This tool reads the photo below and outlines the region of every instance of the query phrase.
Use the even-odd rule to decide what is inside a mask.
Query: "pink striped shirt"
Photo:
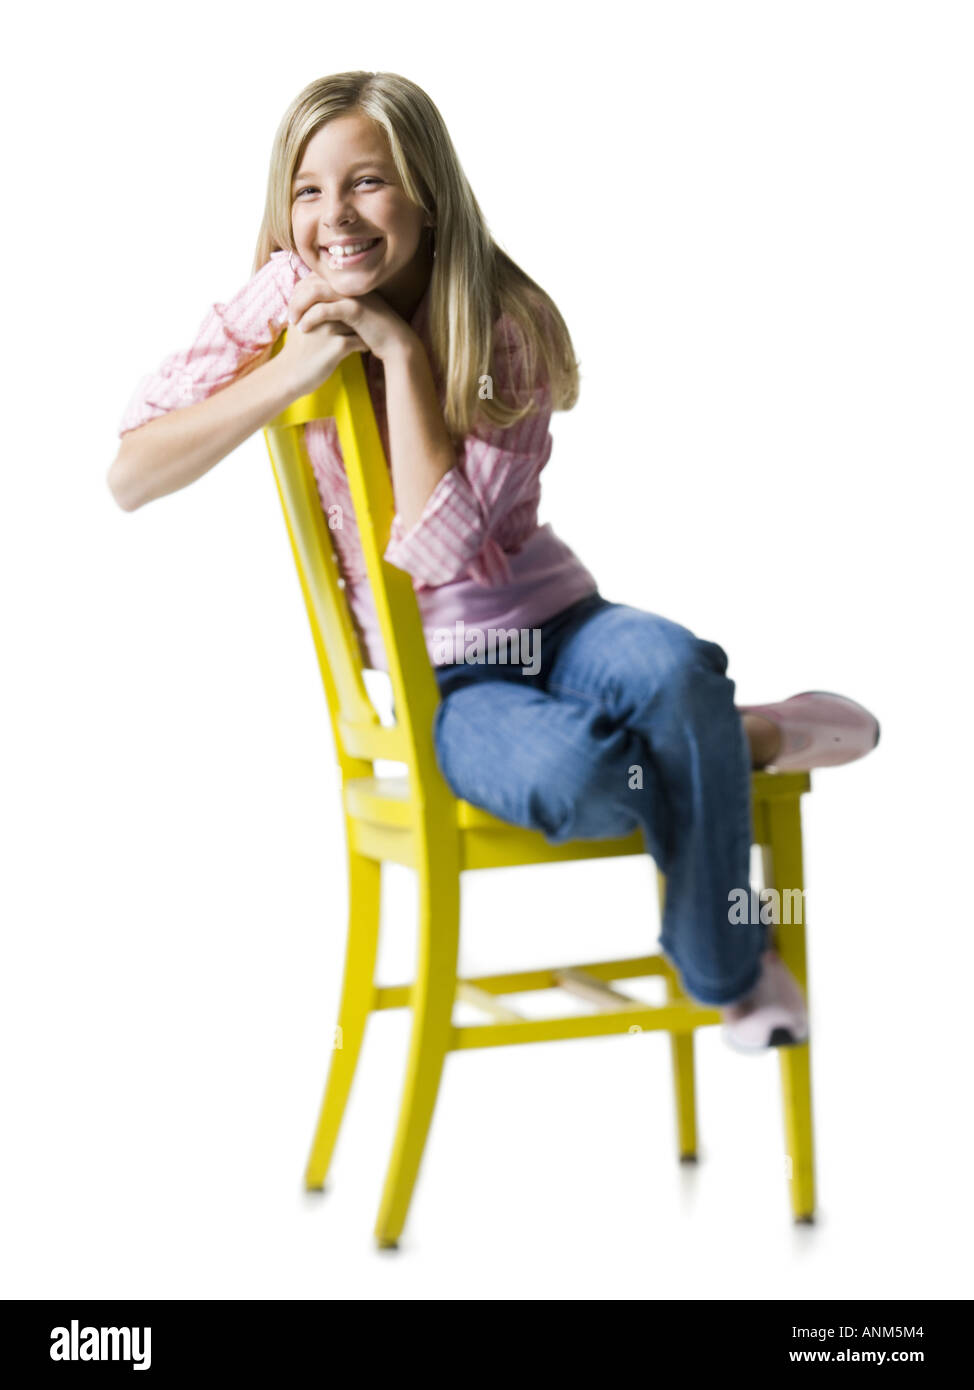
[[[396,514],[384,559],[411,575],[433,664],[462,659],[472,629],[532,629],[597,588],[594,577],[548,525],[539,526],[540,475],[552,452],[550,390],[543,386],[534,393],[536,411],[511,428],[499,430],[479,421],[458,447],[456,463],[438,482],[413,528],[406,529]],[[213,303],[189,348],[167,356],[157,370],[143,377],[127,405],[118,429],[121,435],[170,410],[196,403],[263,362],[286,325],[289,300],[298,281],[312,272],[296,254],[278,250],[227,304]],[[345,593],[368,667],[388,669],[367,577],[335,421],[328,419],[305,425],[307,451],[345,585]],[[513,329],[503,315],[496,326],[492,375],[495,391],[521,386]],[[377,423],[387,460],[390,456],[383,364],[368,353],[363,360]],[[441,403],[446,399],[442,381],[434,363],[428,325],[429,287],[409,323],[426,347]]]

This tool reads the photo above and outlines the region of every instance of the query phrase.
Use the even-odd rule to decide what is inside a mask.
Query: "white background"
[[[562,4],[283,6],[169,3],[18,8],[6,21],[3,93],[7,334],[2,530],[4,656],[1,1280],[7,1298],[969,1298],[971,978],[968,538],[974,223],[971,182],[973,23],[969,5],[938,3]],[[450,1055],[401,1251],[377,1254],[371,1235],[394,1126],[408,1038],[405,1010],[374,1016],[325,1196],[301,1190],[335,1020],[345,938],[344,850],[338,778],[313,648],[263,439],[259,433],[194,486],[126,515],[106,490],[120,416],[136,383],[249,278],[274,130],[291,97],[315,76],[357,68],[404,73],[438,103],[495,238],[560,304],[582,365],[579,406],[555,417],[542,513],[594,571],[606,596],[667,615],[726,648],[740,703],[779,700],[809,687],[849,693],[881,718],[882,744],[863,762],[814,773],[804,816],[820,1222],[795,1229],[788,1206],[776,1057],[733,1054],[713,1028],[698,1036],[701,1162],[696,1172],[677,1165],[667,1040],[649,1035]],[[653,951],[659,927],[648,860],[493,872],[464,880],[463,973]],[[390,871],[379,981],[409,979],[416,917],[411,874]]]

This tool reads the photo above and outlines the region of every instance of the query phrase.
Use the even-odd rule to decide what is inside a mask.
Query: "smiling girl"
[[[538,516],[541,473],[552,455],[551,412],[571,410],[578,398],[578,367],[569,331],[553,300],[494,243],[439,112],[421,88],[396,74],[352,72],[315,80],[294,99],[275,135],[263,221],[251,278],[228,304],[213,304],[190,347],[171,355],[137,387],[120,424],[121,446],[107,478],[114,498],[128,512],[195,481],[296,399],[318,387],[352,351],[361,353],[391,476],[396,508],[385,559],[411,575],[441,696],[433,732],[438,763],[453,793],[510,822],[542,831],[551,842],[620,836],[639,828],[668,885],[660,941],[694,999],[721,1007],[726,1041],[747,1052],[803,1042],[809,1033],[804,997],[756,914],[733,914],[727,905],[749,890],[751,767],[799,770],[845,763],[869,753],[880,737],[877,720],[853,700],[825,692],[806,692],[778,704],[736,707],[724,649],[668,619],[605,598],[582,561]],[[306,444],[323,508],[342,522],[331,531],[366,665],[386,669],[334,420],[306,425]],[[461,650],[444,648],[444,631],[537,630],[541,660],[529,668],[499,662],[468,665]],[[272,358],[270,349],[288,327],[284,349]]]

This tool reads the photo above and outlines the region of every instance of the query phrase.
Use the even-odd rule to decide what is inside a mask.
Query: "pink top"
[[[458,447],[456,464],[440,479],[413,528],[406,530],[396,514],[384,558],[411,575],[432,663],[462,660],[474,628],[533,628],[597,589],[595,578],[547,524],[539,527],[540,475],[552,452],[550,393],[545,385],[533,393],[537,409],[517,425],[501,430],[479,421]],[[227,304],[213,304],[189,348],[170,355],[138,384],[119,425],[120,436],[169,410],[198,402],[268,358],[270,348],[287,325],[288,304],[298,280],[312,272],[295,253],[278,251]],[[388,670],[358,536],[356,520],[333,418],[305,425],[306,445],[367,666]],[[497,323],[492,378],[499,392],[517,384],[518,353],[504,317]],[[362,359],[386,459],[390,458],[383,364],[367,353]],[[446,398],[434,363],[428,329],[429,287],[409,323],[426,347],[441,403]]]

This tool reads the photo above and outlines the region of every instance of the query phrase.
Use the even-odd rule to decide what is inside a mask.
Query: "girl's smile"
[[[361,263],[380,248],[383,238],[361,238],[345,243],[339,241],[329,243],[327,247],[322,248],[330,256],[330,268],[344,271],[350,267]]]

